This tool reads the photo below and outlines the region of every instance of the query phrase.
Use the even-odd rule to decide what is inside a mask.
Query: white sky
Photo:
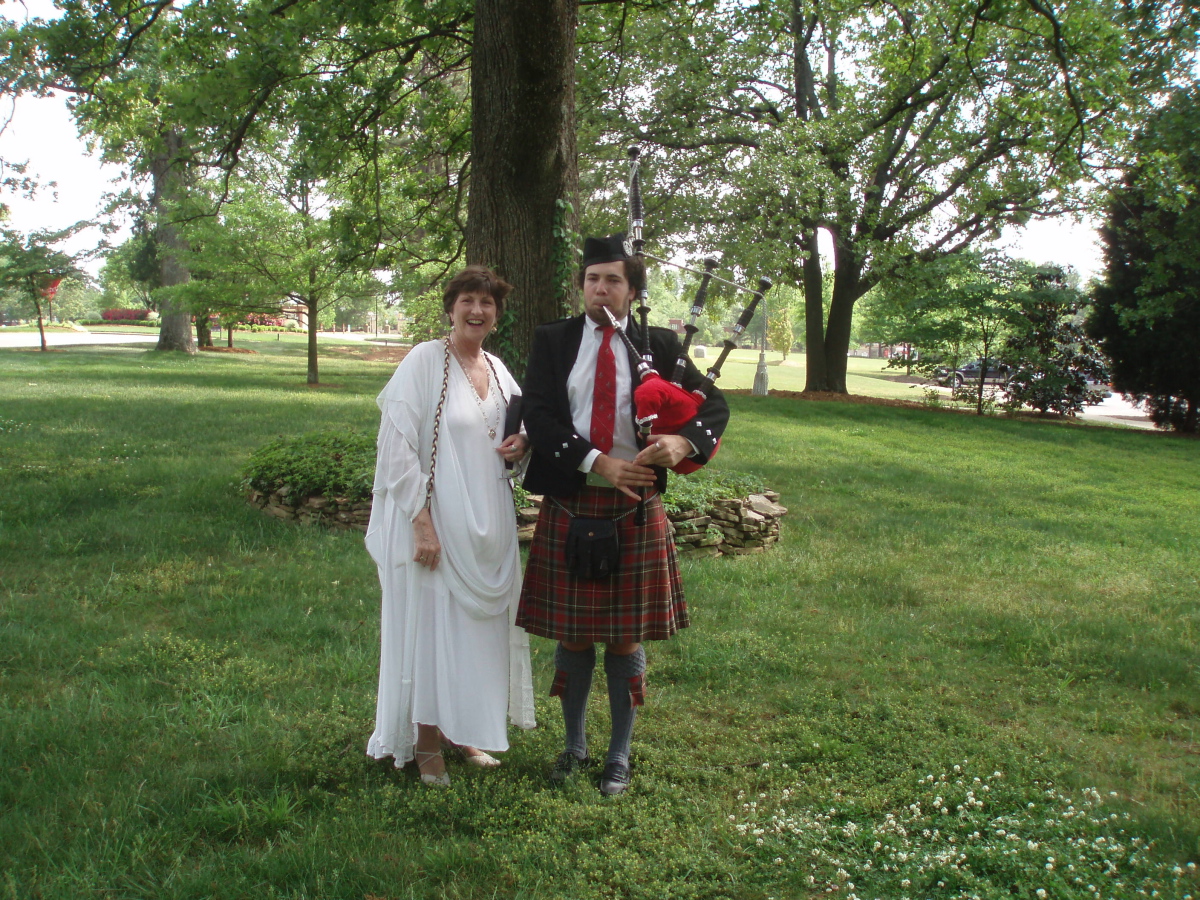
[[[10,98],[0,99],[0,123],[12,113],[11,121],[0,135],[0,158],[6,163],[29,161],[29,174],[35,175],[40,183],[56,182],[56,187],[44,187],[33,200],[10,194],[0,197],[10,208],[9,225],[19,230],[64,229],[81,220],[98,218],[103,211],[105,194],[116,189],[114,181],[122,175],[121,167],[101,163],[97,155],[90,155],[79,136],[62,95],[47,98],[21,97],[14,104]],[[1094,226],[1076,223],[1067,218],[1033,222],[1024,229],[1006,229],[1003,244],[1012,254],[1035,262],[1074,266],[1085,282],[1102,268],[1101,251]],[[103,236],[94,227],[75,236],[64,248],[72,252],[94,248]],[[116,245],[129,234],[127,228],[109,238]],[[94,274],[99,270],[99,260],[85,266]]]

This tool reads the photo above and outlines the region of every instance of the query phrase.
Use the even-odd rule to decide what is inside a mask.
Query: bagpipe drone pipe
[[[638,385],[634,390],[635,415],[642,434],[677,434],[686,423],[693,419],[721,374],[722,366],[753,318],[757,307],[773,283],[768,277],[761,277],[755,290],[714,275],[718,262],[713,258],[704,259],[704,272],[645,253],[643,234],[644,225],[640,179],[640,147],[634,145],[627,150],[630,163],[629,190],[629,251],[632,255],[701,275],[701,279],[685,328],[686,333],[672,377],[668,381],[653,369],[649,341],[648,314],[648,290],[644,283],[638,294],[638,312],[642,345],[640,352],[609,312],[609,318],[634,359],[639,360],[637,367]],[[722,351],[698,387],[690,392],[682,387],[692,340],[698,329],[696,323],[703,314],[710,282],[714,280],[753,295],[723,344]],[[672,469],[682,475],[693,472],[702,467],[697,462],[685,458]],[[718,439],[713,456],[721,445]]]

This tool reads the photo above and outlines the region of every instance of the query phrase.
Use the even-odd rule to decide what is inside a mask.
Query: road
[[[104,345],[142,343],[156,343],[158,339],[157,330],[147,329],[148,333],[107,333],[61,332],[55,331],[46,333],[47,345],[52,347],[86,345]],[[38,332],[26,332],[8,333],[0,328],[0,349],[27,348],[40,348],[40,338]]]

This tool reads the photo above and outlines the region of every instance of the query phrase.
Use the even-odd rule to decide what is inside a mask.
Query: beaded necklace
[[[496,396],[498,385],[494,383],[493,365],[484,352],[483,356],[487,364],[485,374],[488,379],[488,390],[486,399],[491,401],[492,410],[495,414],[495,424],[492,424],[491,416],[484,406],[484,400],[480,398],[469,373],[451,337],[447,336],[446,340],[468,383],[471,395],[479,410],[490,440],[495,438],[503,417],[503,412]]]

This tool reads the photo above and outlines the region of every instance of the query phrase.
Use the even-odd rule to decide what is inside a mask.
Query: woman
[[[443,741],[457,747],[467,762],[486,767],[500,764],[484,751],[508,750],[506,716],[522,729],[535,727],[527,634],[511,624],[520,590],[520,567],[511,489],[503,463],[520,461],[529,447],[525,435],[502,436],[508,402],[521,391],[501,361],[482,350],[483,339],[493,330],[511,286],[485,267],[471,266],[454,277],[444,290],[443,305],[452,326],[446,339],[419,344],[409,352],[377,400],[382,413],[372,511],[365,543],[378,568],[383,594],[380,673],[376,727],[366,750],[374,759],[392,757],[399,768],[415,757],[425,784],[449,785],[441,750]]]

